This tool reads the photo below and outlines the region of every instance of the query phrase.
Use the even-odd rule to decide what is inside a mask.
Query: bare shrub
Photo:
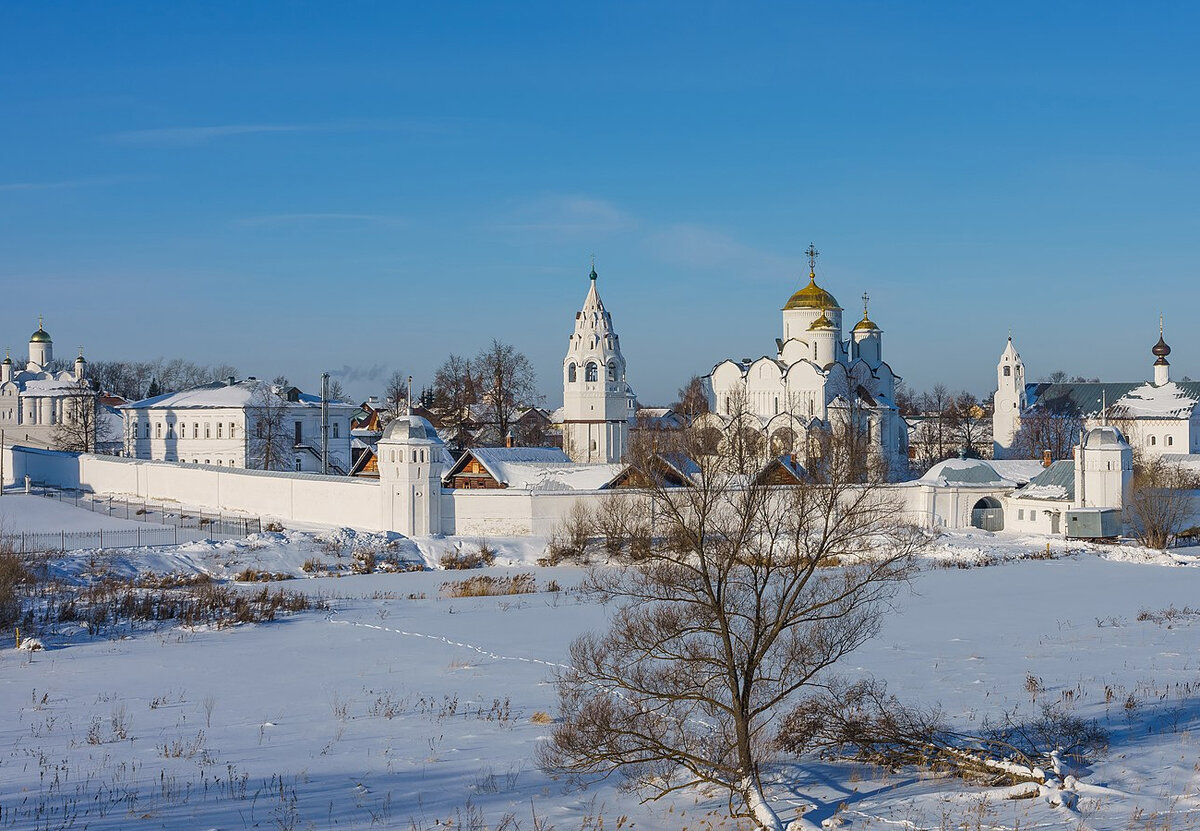
[[[376,570],[377,562],[376,554],[373,550],[365,549],[355,550],[353,559],[352,572],[356,574],[368,574],[372,573]]]
[[[33,576],[19,556],[13,552],[11,541],[0,537],[0,630],[10,630],[20,622],[23,608],[21,590],[33,582]]]
[[[1191,491],[1199,485],[1196,474],[1178,464],[1159,457],[1143,461],[1136,465],[1126,508],[1130,527],[1138,542],[1147,547],[1165,549],[1175,542],[1178,535],[1186,528],[1192,512]]]
[[[478,548],[474,550],[460,551],[452,549],[445,552],[439,559],[439,565],[445,570],[466,570],[490,566],[494,564],[496,552],[484,542],[481,542]]]

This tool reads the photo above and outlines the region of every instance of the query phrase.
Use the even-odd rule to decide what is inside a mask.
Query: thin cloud
[[[566,196],[557,195],[541,197],[517,206],[510,214],[508,220],[497,225],[498,229],[573,236],[609,234],[635,230],[639,224],[634,217],[605,200],[576,195]]]
[[[768,279],[774,279],[796,273],[799,267],[796,263],[778,255],[749,246],[720,230],[692,224],[674,224],[648,234],[647,241],[650,249],[655,256],[668,264],[761,276]]]
[[[331,377],[348,382],[375,381],[381,380],[392,371],[381,364],[375,364],[369,367],[353,367],[346,365],[339,369],[330,370]]]
[[[379,224],[394,224],[406,222],[406,218],[398,215],[360,213],[317,212],[309,213],[291,213],[254,216],[238,220],[238,224],[249,226],[286,225],[327,222],[351,222]]]
[[[45,182],[30,182],[0,183],[0,192],[33,191],[109,185],[123,180],[115,178],[90,178]]]
[[[217,139],[236,136],[266,133],[311,132],[329,128],[317,125],[262,124],[236,124],[230,125],[160,128],[128,131],[111,134],[108,138],[115,143],[139,146],[156,147],[184,147],[200,145]]]
[[[460,119],[424,118],[405,119],[350,119],[324,123],[292,124],[284,123],[235,124],[155,128],[118,132],[104,136],[107,141],[130,146],[172,148],[200,146],[220,139],[257,134],[291,133],[350,132],[368,130],[409,132],[415,135],[433,135],[442,136],[463,130],[467,123]]]

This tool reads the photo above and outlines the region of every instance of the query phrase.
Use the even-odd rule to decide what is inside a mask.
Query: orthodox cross
[[[810,276],[815,276],[815,262],[820,253],[819,251],[815,249],[815,245],[811,241],[808,249],[805,253],[808,257],[810,268]]]
[[[865,291],[862,296],[864,311],[864,319],[868,318],[868,308],[869,294]]]

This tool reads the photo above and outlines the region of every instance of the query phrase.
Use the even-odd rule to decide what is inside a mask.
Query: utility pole
[[[328,475],[328,451],[329,429],[329,417],[328,402],[330,373],[324,372],[321,377],[321,439],[322,443],[321,454],[321,471],[323,475]]]

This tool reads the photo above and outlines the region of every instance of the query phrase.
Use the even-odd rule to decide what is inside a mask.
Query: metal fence
[[[262,518],[232,515],[190,507],[176,503],[124,499],[97,495],[78,490],[58,488],[35,482],[34,493],[99,514],[163,527],[24,533],[20,542],[22,551],[61,550],[95,547],[124,547],[150,545],[173,545],[200,540],[213,540],[244,537],[263,530]]]
[[[191,534],[185,530],[181,536],[179,527],[139,527],[128,529],[105,529],[90,531],[30,532],[12,533],[10,539],[17,553],[31,553],[58,550],[68,551],[89,548],[121,548],[175,545],[202,539],[203,535]]]

